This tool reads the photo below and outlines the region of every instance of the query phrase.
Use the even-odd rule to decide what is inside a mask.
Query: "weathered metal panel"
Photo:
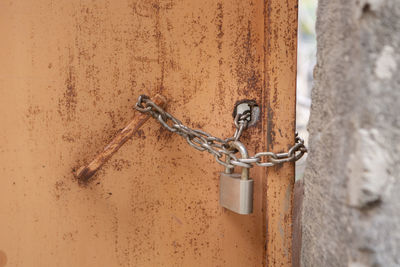
[[[263,119],[267,136],[267,149],[274,152],[286,151],[294,143],[295,135],[296,80],[297,40],[297,0],[288,1],[267,1],[265,16],[265,42],[266,46],[265,61],[265,77],[266,91],[265,100],[266,114]],[[268,176],[265,182],[267,201],[263,203],[267,212],[267,236],[266,240],[267,250],[267,266],[292,266],[292,225],[293,203],[294,173],[294,164],[287,164],[274,167],[268,170]]]
[[[272,108],[262,110],[262,115],[273,117],[273,124],[268,124],[266,119],[249,130],[242,138],[252,153],[265,148],[265,136],[268,131],[269,148],[275,150],[284,149],[290,144],[294,122],[295,32],[294,3],[251,1],[191,1],[187,0],[133,1],[70,1],[37,0],[33,1],[0,1],[0,59],[0,109],[2,130],[0,134],[0,262],[8,261],[6,266],[259,266],[265,263],[267,249],[269,267],[278,261],[287,267],[291,244],[286,243],[290,234],[291,202],[290,179],[294,178],[292,167],[287,166],[269,171],[267,182],[265,169],[252,169],[251,176],[255,181],[254,213],[250,216],[241,216],[222,209],[218,203],[219,172],[223,170],[211,156],[194,150],[182,139],[167,132],[151,119],[102,169],[86,187],[78,184],[73,173],[75,169],[90,161],[133,116],[133,105],[138,95],[161,93],[170,100],[168,110],[190,126],[204,129],[224,138],[233,134],[232,111],[236,100],[249,98]],[[266,212],[275,219],[268,221],[269,240],[265,249]],[[288,192],[289,198],[282,197]]]

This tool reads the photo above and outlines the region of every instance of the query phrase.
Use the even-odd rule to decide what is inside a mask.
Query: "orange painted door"
[[[155,120],[150,119],[131,140],[127,142],[87,185],[79,185],[74,175],[75,169],[90,161],[134,115],[133,106],[139,94],[162,93],[168,100],[168,110],[190,127],[199,128],[224,138],[232,136],[234,129],[232,113],[235,102],[242,99],[254,99],[261,107],[262,118],[257,125],[248,129],[242,137],[251,154],[267,149],[276,152],[286,151],[294,141],[297,7],[297,0],[282,1],[228,0],[217,1],[165,0],[109,0],[93,1],[63,0],[35,0],[17,1],[5,0],[0,2],[0,109],[2,129],[0,135],[0,266],[285,266],[291,266],[292,242],[291,220],[294,165],[290,164],[267,169],[255,166],[250,173],[255,182],[254,213],[248,216],[238,215],[219,207],[219,174],[223,169],[211,155],[194,150],[181,138],[164,130]]]

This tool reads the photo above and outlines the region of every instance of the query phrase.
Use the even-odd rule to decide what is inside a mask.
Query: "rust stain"
[[[222,2],[218,2],[217,5],[217,13],[215,21],[215,23],[217,30],[217,47],[220,52],[222,49],[222,43],[223,45],[222,39],[224,35],[223,27],[224,13],[223,8],[223,4]]]
[[[116,159],[111,162],[111,165],[115,171],[120,171],[124,169],[125,168],[129,168],[131,166],[131,162],[129,160],[121,159]]]
[[[55,191],[54,195],[55,195],[56,200],[58,200],[62,197],[64,197],[66,198],[65,194],[70,191],[71,191],[71,189],[64,180],[60,180],[56,182],[54,186]]]
[[[217,100],[219,105],[223,106],[225,105],[226,87],[225,89],[226,83],[224,72],[224,58],[222,55],[224,40],[224,2],[217,2],[217,10],[216,15],[214,19],[215,23],[215,26],[217,30],[216,38],[217,42],[217,50],[219,55],[218,60],[218,75],[217,88],[218,86]]]
[[[145,138],[146,140],[146,136],[143,130],[141,129],[139,129],[134,135],[135,138],[139,138],[144,140]]]
[[[266,49],[264,69],[266,86],[265,103],[267,110],[266,129],[267,149],[276,152],[284,151],[294,141],[295,123],[296,63],[297,28],[297,0],[290,0],[284,4],[272,1],[267,1],[265,8],[265,45]],[[267,212],[266,221],[267,229],[265,266],[292,266],[292,225],[293,203],[294,171],[294,164],[287,164],[277,167],[271,168],[268,173],[268,178],[265,183],[267,200],[264,206]]]
[[[77,103],[77,93],[76,84],[75,69],[73,66],[69,66],[68,70],[67,71],[67,76],[65,80],[65,90],[63,94],[63,96],[59,101],[59,115],[67,121],[69,121],[74,120]]]
[[[260,65],[259,61],[254,54],[254,43],[256,42],[255,38],[252,33],[251,26],[251,22],[249,19],[246,23],[245,21],[240,21],[239,25],[247,24],[247,28],[243,27],[238,29],[237,39],[235,47],[236,67],[235,69],[238,88],[242,95],[246,96],[256,93],[261,94],[262,82],[261,78],[262,76],[259,68],[256,67]]]

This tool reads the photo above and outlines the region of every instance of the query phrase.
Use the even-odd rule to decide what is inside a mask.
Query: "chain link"
[[[296,134],[295,145],[290,148],[287,153],[260,152],[246,159],[238,158],[234,155],[238,152],[231,148],[231,142],[239,140],[243,132],[248,127],[248,119],[251,115],[251,111],[245,111],[243,114],[237,113],[234,120],[236,130],[233,137],[222,139],[214,136],[204,131],[196,129],[192,129],[182,124],[182,122],[156,104],[146,95],[140,95],[134,109],[143,113],[147,113],[159,121],[161,125],[169,131],[177,134],[185,138],[188,144],[199,151],[206,151],[213,155],[218,163],[228,168],[232,168],[236,166],[247,168],[251,168],[255,164],[258,166],[269,167],[286,162],[291,162],[296,161],[302,157],[307,151],[303,140]],[[230,158],[229,163],[222,160],[223,155]],[[265,161],[261,160],[265,157]]]

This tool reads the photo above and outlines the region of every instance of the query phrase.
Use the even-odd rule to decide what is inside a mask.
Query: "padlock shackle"
[[[244,144],[239,141],[235,141],[231,143],[231,147],[237,149],[240,154],[242,159],[248,159],[248,152]],[[248,180],[249,178],[249,168],[242,167],[242,171],[241,178],[243,180]]]

